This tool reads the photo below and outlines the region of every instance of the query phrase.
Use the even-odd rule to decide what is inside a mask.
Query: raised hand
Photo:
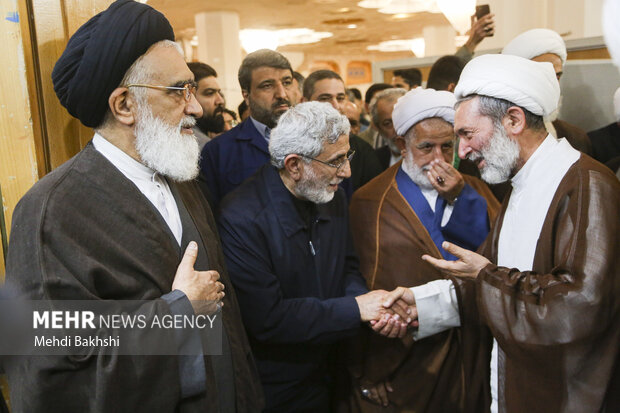
[[[473,53],[478,45],[484,38],[488,37],[493,36],[495,27],[494,19],[495,15],[493,14],[488,14],[476,20],[475,14],[471,16],[471,28],[469,32],[469,37],[465,45],[469,50],[469,51]]]
[[[456,199],[461,192],[464,186],[464,180],[461,174],[450,164],[442,160],[436,160],[431,161],[430,166],[427,172],[427,177],[432,185],[439,194],[442,197],[451,203]]]
[[[428,255],[423,255],[422,259],[428,262],[443,272],[450,275],[454,276],[470,278],[476,278],[482,269],[492,262],[483,256],[448,242],[444,241],[441,246],[448,252],[459,258],[457,261],[449,261],[435,258]]]

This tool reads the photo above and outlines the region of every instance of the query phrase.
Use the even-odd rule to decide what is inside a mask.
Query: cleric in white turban
[[[538,116],[545,117],[551,114],[557,107],[560,95],[560,89],[551,64],[533,61],[517,56],[488,54],[474,58],[464,68],[455,90],[456,99],[459,99],[472,94],[483,95],[506,100],[519,106]]]
[[[557,55],[561,60],[562,64],[566,63],[567,55],[566,45],[564,41],[558,33],[552,30],[540,28],[526,31],[517,36],[504,47],[502,54],[514,55],[529,59],[533,59],[537,57],[548,53]]]
[[[450,287],[457,291],[453,298],[429,307],[421,300],[415,300],[419,316],[419,329],[425,329],[422,314],[436,314],[435,326],[462,326],[462,332],[482,326],[480,354],[486,354],[490,375],[491,412],[620,412],[620,400],[612,389],[620,380],[620,317],[618,271],[620,264],[620,183],[609,169],[573,148],[565,139],[557,140],[547,133],[543,120],[557,105],[559,89],[551,64],[534,62],[521,57],[501,54],[477,57],[467,64],[456,87],[457,101],[454,128],[460,139],[459,155],[476,162],[485,181],[493,183],[509,180],[512,188],[484,245],[475,253],[445,242],[444,249],[459,258],[456,262],[437,260],[430,254],[422,258],[450,277],[462,279],[435,293],[450,298]],[[476,282],[475,292],[468,290],[464,277]],[[411,304],[413,300],[405,289],[402,297]],[[485,351],[486,343],[494,345]]]
[[[549,29],[532,29],[517,36],[504,47],[502,54],[517,56],[538,62],[547,62],[552,63],[558,83],[563,74],[567,56],[567,51],[564,41],[558,33]],[[590,141],[585,131],[581,128],[564,120],[558,119],[562,100],[560,97],[557,110],[545,117],[545,127],[555,138],[566,138],[573,147],[578,150],[590,155],[592,154],[592,149]]]
[[[441,284],[451,284],[442,273],[421,260],[423,254],[453,260],[457,258],[442,247],[443,241],[449,241],[474,252],[486,239],[499,204],[487,186],[476,177],[460,174],[452,165],[455,141],[453,128],[456,100],[452,92],[415,88],[399,98],[392,112],[392,119],[397,135],[396,142],[404,158],[359,189],[353,195],[350,208],[351,229],[360,261],[360,268],[370,288],[392,289],[400,285],[417,286],[411,290],[418,301],[432,307],[434,301],[446,298],[435,293]],[[418,320],[427,327],[412,332],[414,338],[405,345],[400,340],[389,340],[364,332],[360,373],[358,391],[353,393],[355,410],[364,413],[380,411],[360,390],[368,390],[372,399],[375,385],[367,389],[368,383],[377,383],[377,378],[389,377],[393,388],[389,395],[389,401],[395,403],[398,411],[435,412],[484,412],[484,377],[489,365],[480,362],[474,353],[478,347],[476,329],[462,330],[456,327],[430,338],[422,340],[434,333],[434,319],[440,315],[431,310],[418,314]]]
[[[425,119],[433,117],[439,117],[452,124],[454,123],[454,107],[456,100],[453,93],[446,91],[437,91],[433,89],[414,88],[398,100],[394,107],[392,115],[392,120],[396,131],[398,135],[403,136],[412,126]]]

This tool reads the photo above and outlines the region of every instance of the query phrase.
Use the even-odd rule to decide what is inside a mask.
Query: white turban
[[[466,65],[462,72],[455,90],[456,99],[460,99],[472,94],[483,95],[507,100],[537,115],[546,117],[556,109],[560,98],[560,89],[552,63],[545,62],[536,62],[516,56],[497,54],[489,54],[474,58]]]
[[[443,119],[447,122],[454,124],[454,118],[455,112],[454,107],[456,99],[453,93],[446,91],[437,91],[433,89],[414,88],[399,98],[393,109],[392,118],[394,127],[398,135],[404,136],[409,129],[416,124],[428,118],[438,117]]]
[[[503,54],[519,56],[528,59],[532,59],[543,54],[549,53],[554,54],[560,57],[564,65],[567,58],[567,52],[565,44],[560,35],[555,31],[547,29],[533,29],[520,34],[507,44],[502,51]]]

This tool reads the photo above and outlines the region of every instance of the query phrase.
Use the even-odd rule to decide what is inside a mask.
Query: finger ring
[[[443,185],[445,182],[444,178],[440,177],[442,176],[438,176],[436,177],[436,181],[439,185]]]
[[[368,389],[362,389],[361,392],[364,397],[369,398],[370,396],[370,390]]]

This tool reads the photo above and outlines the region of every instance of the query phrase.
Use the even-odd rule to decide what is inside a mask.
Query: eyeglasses
[[[336,160],[331,162],[327,162],[314,158],[305,155],[299,154],[299,156],[308,159],[321,163],[333,168],[336,168],[337,173],[346,163],[351,161],[355,154],[355,150],[350,150],[345,156],[345,157],[340,160]]]
[[[189,82],[180,87],[174,86],[165,86],[142,84],[130,84],[125,87],[145,87],[149,88],[158,89],[173,90],[184,91],[183,97],[188,103],[191,99],[191,96],[196,94],[197,84],[196,82]]]

